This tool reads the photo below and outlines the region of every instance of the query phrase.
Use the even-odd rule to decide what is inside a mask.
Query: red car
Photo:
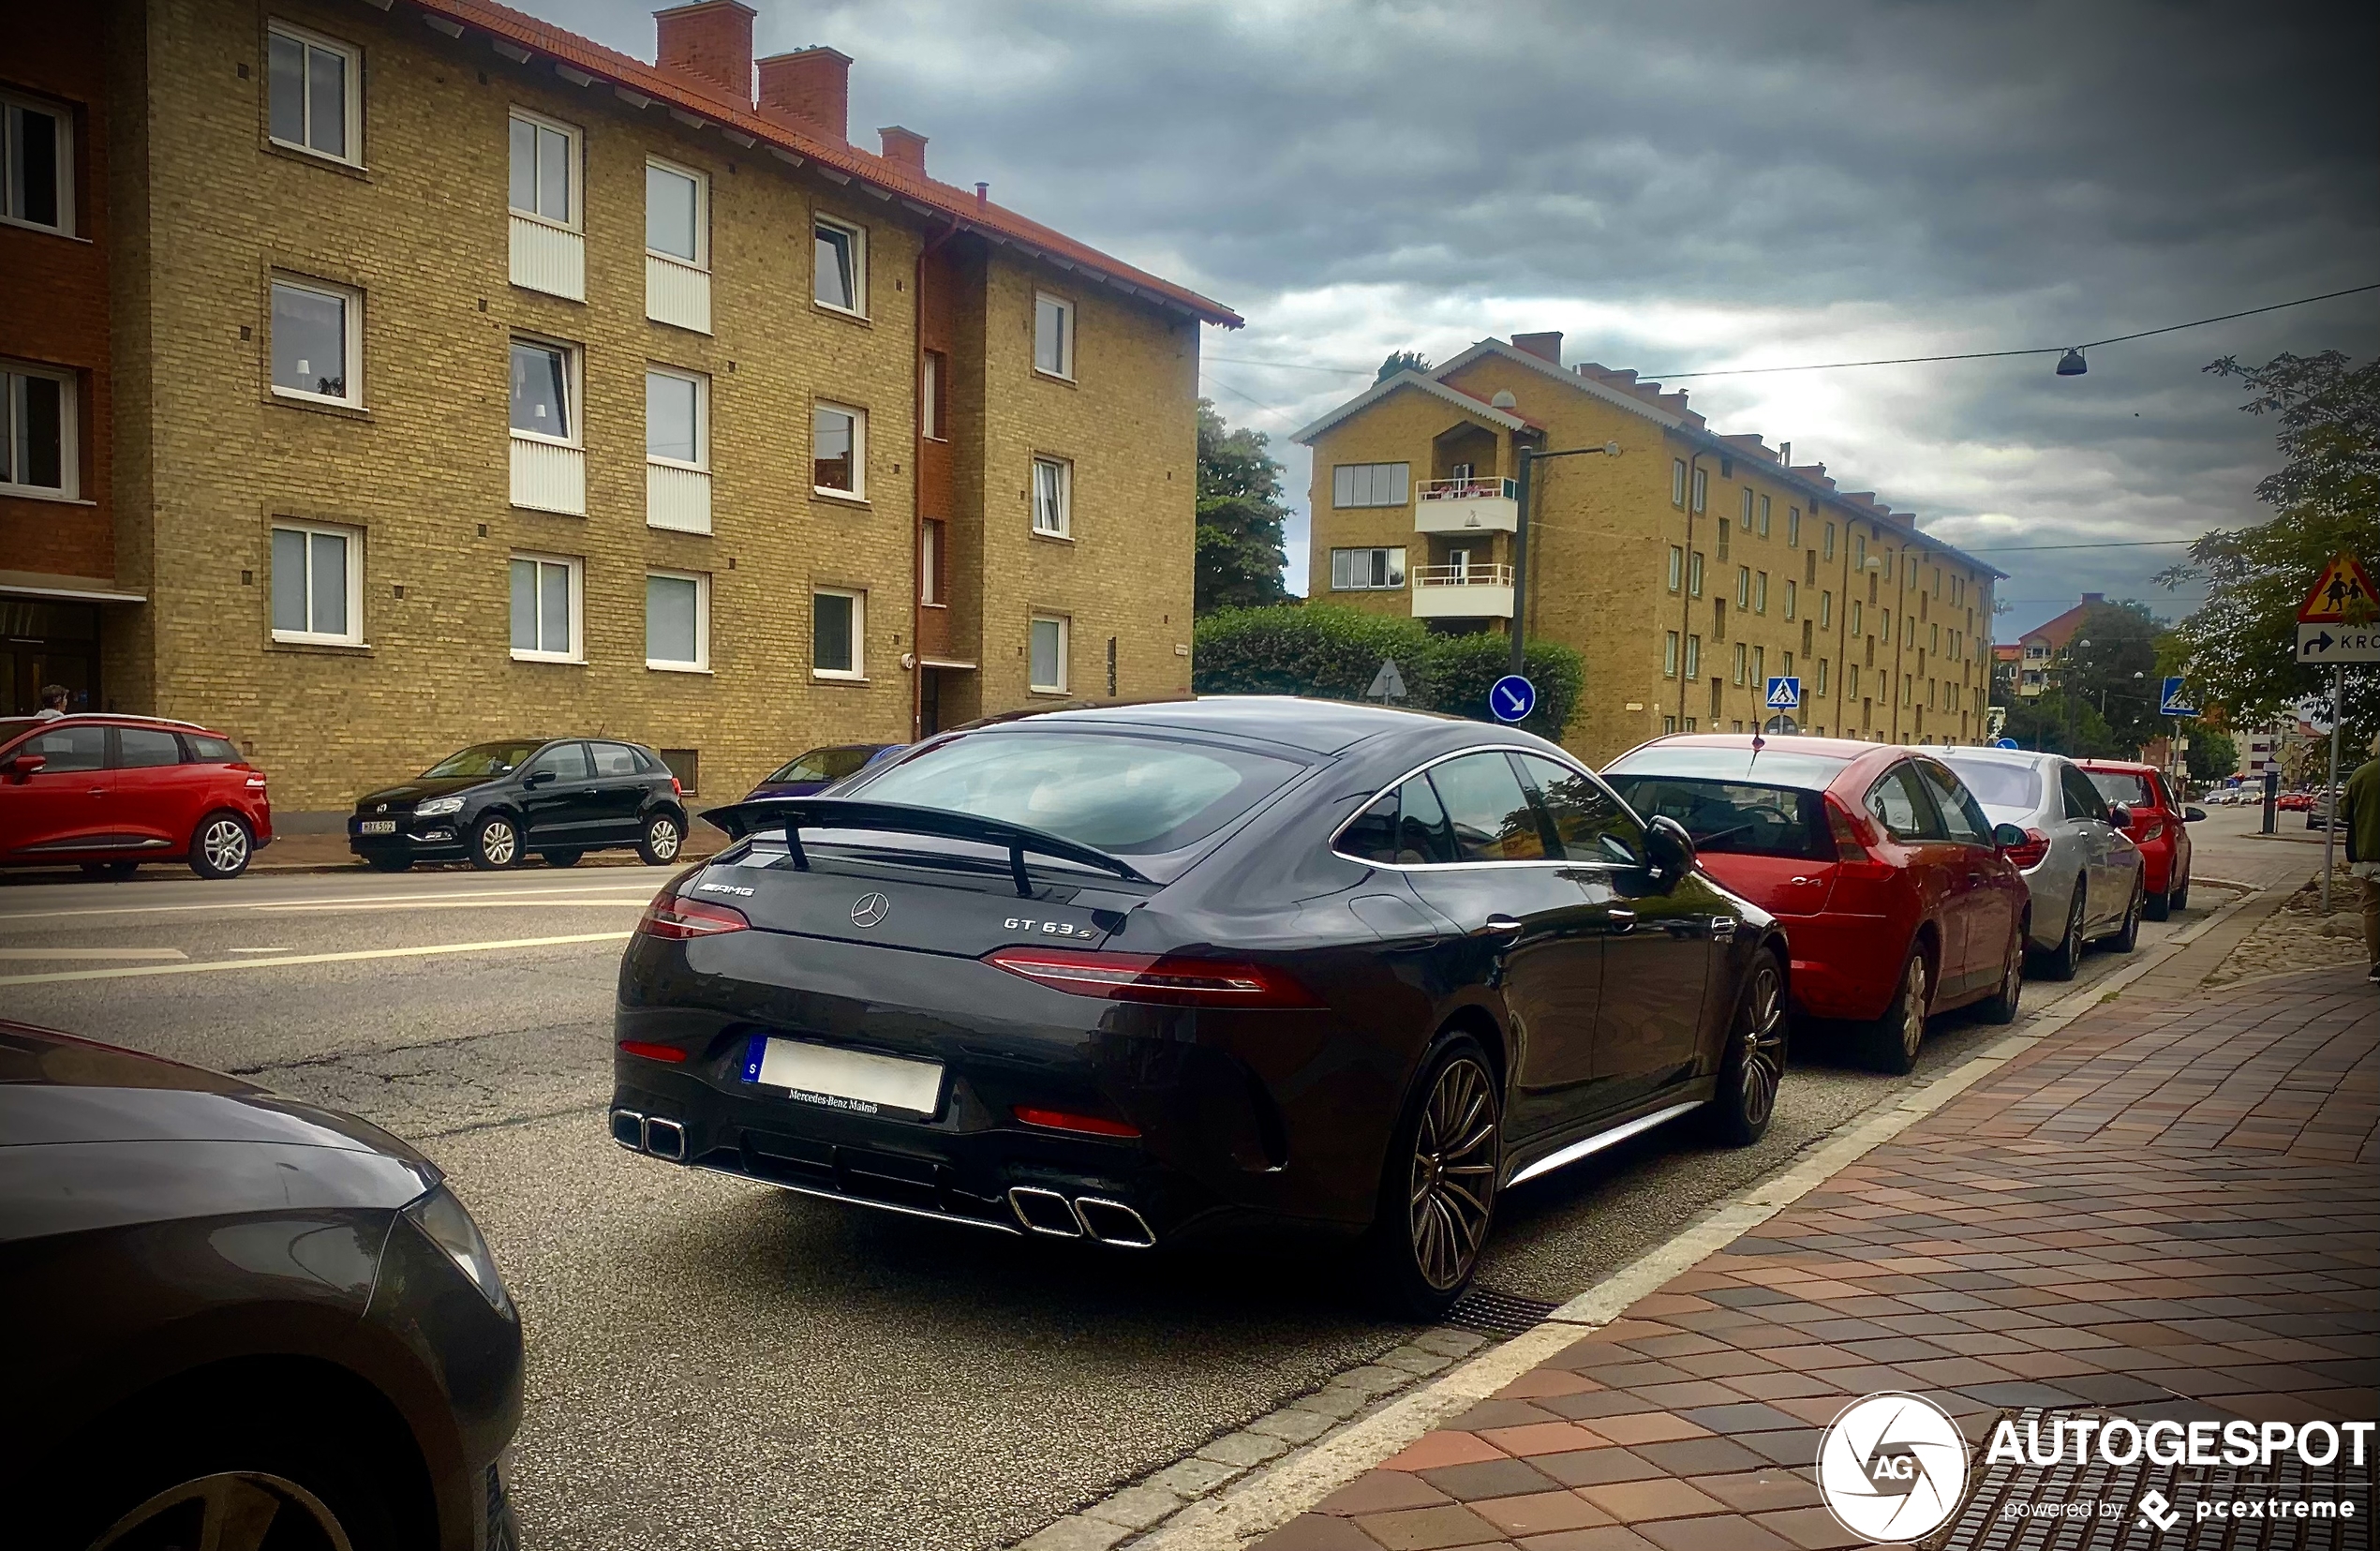
[[[2145,914],[2148,919],[2163,920],[2186,904],[2191,874],[2192,843],[2185,825],[2205,819],[2204,810],[2177,802],[2165,777],[2154,767],[2144,764],[2079,758],[2075,763],[2109,804],[2123,803],[2132,816],[2126,831],[2141,852],[2144,865]]]
[[[0,718],[0,867],[79,865],[94,875],[126,877],[143,861],[185,861],[203,879],[237,877],[273,836],[265,775],[251,767],[230,739],[194,723],[129,715],[78,714],[47,721]]]
[[[2012,825],[1998,831],[1958,777],[1923,750],[1822,738],[1700,734],[1664,737],[1632,750],[1603,770],[1606,780],[1642,816],[1669,815],[1688,828],[1703,872],[1779,918],[1791,948],[1790,997],[1797,1013],[1859,1022],[1865,1053],[1874,1066],[1897,1074],[1911,1069],[1928,1014],[1976,1002],[1996,1023],[2015,1019],[2020,994],[2029,889],[2005,848],[2025,839]]]

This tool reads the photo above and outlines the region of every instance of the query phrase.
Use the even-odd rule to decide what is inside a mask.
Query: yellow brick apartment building
[[[1239,323],[1228,310],[927,174],[925,137],[893,126],[874,152],[849,143],[846,55],[818,47],[754,61],[751,8],[719,0],[658,12],[659,64],[643,63],[484,0],[105,0],[106,104],[38,95],[88,131],[67,172],[107,216],[114,574],[57,578],[53,596],[100,600],[96,704],[221,725],[272,775],[282,806],[323,810],[483,737],[598,731],[654,745],[704,797],[733,798],[777,762],[821,741],[896,741],[1033,701],[1188,690],[1199,326]],[[43,595],[43,575],[0,560],[17,595]]]
[[[1481,341],[1436,369],[1394,374],[1295,434],[1314,451],[1309,600],[1421,618],[1435,630],[1508,632],[1513,624],[1518,453],[1616,446],[1619,452],[1536,461],[1523,602],[1526,634],[1570,644],[1585,656],[1586,692],[1564,740],[1596,764],[1662,732],[1757,729],[1766,723],[1765,679],[1798,676],[1804,699],[1793,718],[1807,733],[1943,745],[1983,741],[1989,684],[1992,585],[2005,574],[1927,535],[1867,492],[1842,492],[1822,465],[1795,466],[1756,435],[1716,435],[1679,394],[1592,363],[1564,368],[1557,332]]]

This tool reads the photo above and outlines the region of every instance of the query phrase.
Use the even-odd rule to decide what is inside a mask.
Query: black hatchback
[[[1472,1275],[1502,1189],[1691,1113],[1732,1144],[1763,1134],[1784,1066],[1786,949],[1773,918],[1696,870],[1690,840],[1672,819],[1643,820],[1557,745],[1507,728],[1375,708],[1254,696],[1052,712],[950,733],[871,768],[828,797],[750,800],[705,814],[739,841],[658,895],[628,948],[619,978],[613,1137],[645,1154],[827,1198],[989,1230],[1144,1247],[1239,1222],[1365,1238],[1387,1302],[1424,1317],[1450,1305]]]
[[[350,850],[376,870],[399,872],[418,861],[466,860],[485,871],[516,867],[534,852],[550,866],[571,866],[591,850],[634,848],[647,865],[668,865],[683,848],[688,825],[680,784],[660,756],[648,748],[618,740],[524,738],[482,743],[461,750],[409,782],[367,794],[358,800],[348,825]]]

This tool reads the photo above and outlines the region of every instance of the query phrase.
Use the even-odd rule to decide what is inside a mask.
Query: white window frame
[[[1735,598],[1735,604],[1739,611],[1748,611],[1751,605],[1751,570],[1748,567],[1739,566]]]
[[[1063,615],[1036,613],[1029,617],[1027,648],[1029,692],[1034,693],[1064,694],[1069,693],[1070,674],[1070,619]],[[1033,683],[1033,631],[1042,623],[1053,623],[1057,628],[1057,666],[1058,683]]]
[[[0,428],[0,492],[14,497],[69,501],[80,500],[79,375],[71,370],[0,357],[0,415],[6,418]],[[58,382],[60,389],[59,455],[61,485],[54,487],[18,483],[15,478],[20,452],[18,433],[22,392],[17,383],[29,377]]]
[[[1405,561],[1406,545],[1357,545],[1333,547],[1331,551],[1331,589],[1361,591],[1402,590],[1408,583],[1409,578]],[[1367,557],[1363,563],[1366,580],[1350,580],[1343,585],[1339,580],[1340,569],[1338,558],[1343,555]],[[1397,580],[1374,583],[1368,579],[1372,569],[1370,556],[1395,556],[1394,561],[1384,562],[1384,568],[1396,574]]]
[[[919,406],[920,434],[925,440],[948,441],[948,428],[945,422],[946,416],[947,352],[931,349],[921,349],[919,363],[920,401]]]
[[[1077,307],[1074,302],[1054,292],[1036,291],[1034,300],[1033,370],[1039,375],[1071,382],[1077,378]],[[1057,341],[1059,363],[1055,369],[1041,365],[1041,314],[1044,303],[1053,306],[1058,311],[1059,336]]]
[[[506,376],[508,433],[514,439],[574,448],[584,447],[584,411],[582,383],[583,351],[577,344],[542,336],[514,331],[507,335]],[[564,412],[570,434],[559,438],[510,425],[510,365],[512,347],[517,343],[560,351],[564,358],[563,389],[565,395]]]
[[[1763,615],[1768,611],[1769,574],[1766,571],[1756,572],[1753,589],[1753,613]]]
[[[273,345],[272,291],[282,287],[337,299],[342,303],[343,346],[346,352],[345,395],[335,395],[285,387],[276,382],[270,384],[274,395],[296,401],[354,409],[364,407],[363,317],[364,294],[360,289],[290,272],[275,271],[268,276],[266,365],[270,374]]]
[[[270,529],[339,537],[347,542],[346,602],[349,629],[345,634],[271,629],[272,639],[277,642],[353,647],[364,646],[364,531],[362,528],[275,516],[270,524]],[[302,574],[308,591],[307,619],[312,620],[311,597],[312,572],[309,542],[307,564]],[[271,616],[274,590],[281,579],[269,572],[267,594],[268,621]]]
[[[694,256],[688,258],[652,246],[650,243],[650,197],[648,177],[647,201],[647,254],[667,261],[706,273],[710,271],[710,203],[709,176],[702,171],[648,155],[646,159],[647,168],[690,180],[694,185],[693,238]]]
[[[1789,621],[1796,619],[1798,604],[1796,580],[1788,577],[1784,583],[1783,618]]]
[[[1673,458],[1671,501],[1673,506],[1684,508],[1687,495],[1688,465],[1686,460]]]
[[[76,234],[74,115],[65,105],[13,92],[0,91],[0,224],[70,237]],[[13,163],[12,137],[7,134],[5,110],[13,108],[22,112],[37,112],[52,119],[57,124],[54,150],[58,220],[51,225],[7,213],[16,192],[8,184],[8,172]]]
[[[813,476],[812,493],[823,498],[856,501],[866,500],[868,429],[866,410],[853,406],[824,399],[812,401],[812,414],[811,459]],[[853,488],[844,490],[815,484],[816,446],[816,414],[822,410],[848,415],[852,421],[852,456]]]
[[[362,148],[363,52],[360,46],[337,39],[277,18],[267,19],[267,56],[261,72],[265,95],[267,138],[273,145],[338,165],[360,168],[364,166]],[[335,54],[343,59],[346,70],[343,131],[348,151],[345,155],[334,155],[300,142],[290,142],[271,134],[271,90],[270,37],[276,33],[302,45]],[[300,109],[308,131],[311,127],[310,91],[311,74],[309,69],[302,75],[308,99]]]
[[[814,214],[813,218],[813,239],[811,248],[813,267],[812,306],[844,316],[864,319],[869,316],[868,253],[868,229],[854,222],[823,214]],[[847,238],[850,261],[853,306],[846,307],[819,298],[816,261],[817,231],[823,228],[838,231]]]
[[[1683,587],[1685,563],[1685,556],[1682,546],[1671,545],[1668,550],[1667,590],[1673,594],[1678,593]]]
[[[1703,552],[1697,551],[1688,555],[1688,596],[1700,599],[1704,593],[1704,557]]]
[[[1031,532],[1037,537],[1064,540],[1071,540],[1071,493],[1074,464],[1069,460],[1045,455],[1035,455],[1033,459],[1031,493]],[[1046,468],[1055,473],[1055,527],[1044,526],[1043,472]]]
[[[1333,467],[1332,507],[1343,509],[1404,507],[1410,502],[1410,463],[1405,462],[1339,464]]]
[[[860,589],[825,586],[812,586],[811,592],[813,601],[812,622],[812,678],[846,681],[862,681],[867,678],[865,657],[866,621],[866,592]],[[852,667],[848,669],[829,669],[817,666],[815,641],[815,600],[822,596],[840,597],[852,602],[849,646]]]
[[[695,657],[692,662],[656,659],[649,655],[649,584],[646,604],[647,641],[647,668],[651,671],[706,674],[710,672],[709,649],[711,576],[707,574],[648,567],[645,573],[647,582],[657,578],[693,582],[695,589]]]
[[[1662,674],[1664,678],[1674,678],[1678,676],[1681,646],[1681,634],[1675,631],[1665,632],[1664,639]]]
[[[704,472],[709,472],[708,457],[710,428],[710,378],[706,374],[649,361],[646,369],[648,380],[656,376],[691,383],[695,390],[693,406],[695,458],[690,462],[656,455],[650,449],[650,387],[647,383],[647,449],[645,456],[648,464]]]
[[[586,199],[586,183],[584,134],[580,127],[513,103],[508,108],[507,141],[507,206],[511,215],[558,230],[583,233]],[[569,217],[558,221],[533,209],[523,209],[511,203],[510,161],[510,124],[516,120],[561,134],[568,140],[569,205]]]
[[[1700,676],[1702,638],[1699,634],[1688,634],[1687,637],[1683,668],[1685,678],[1688,680],[1698,680]]]
[[[1755,493],[1748,486],[1740,490],[1741,500],[1740,527],[1748,535],[1752,532],[1755,503]]]
[[[1789,506],[1787,525],[1787,540],[1789,547],[1799,549],[1801,545],[1800,539],[1801,511],[1797,506]]]
[[[517,550],[509,555],[507,570],[508,592],[508,643],[510,638],[509,606],[511,564],[528,561],[542,568],[550,566],[565,568],[569,578],[565,649],[559,652],[510,647],[510,657],[516,661],[584,664],[584,558]],[[542,585],[534,594],[542,608],[543,593]]]
[[[1706,470],[1697,467],[1692,470],[1691,481],[1692,488],[1692,511],[1699,515],[1707,510],[1708,474]]]

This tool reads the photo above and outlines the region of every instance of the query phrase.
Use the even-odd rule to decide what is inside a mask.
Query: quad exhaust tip
[[[1009,1203],[1019,1223],[1031,1232],[1061,1238],[1089,1238],[1110,1246],[1138,1248],[1153,1246],[1156,1236],[1138,1212],[1128,1205],[1101,1198],[1080,1197],[1070,1200],[1056,1190],[1034,1186],[1013,1186],[1008,1193]]]
[[[1074,1201],[1076,1212],[1089,1236],[1103,1244],[1122,1247],[1152,1247],[1155,1242],[1155,1235],[1138,1213],[1128,1205],[1098,1198],[1083,1197]]]
[[[673,1161],[684,1161],[686,1155],[686,1139],[683,1126],[676,1121],[624,1109],[616,1109],[610,1112],[610,1124],[613,1140],[629,1149]]]

